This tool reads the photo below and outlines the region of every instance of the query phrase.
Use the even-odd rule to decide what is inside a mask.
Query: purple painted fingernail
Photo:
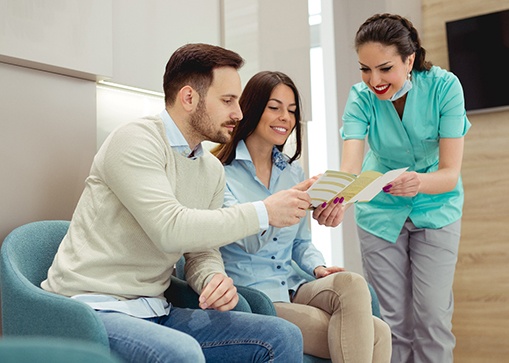
[[[337,204],[339,202],[339,198],[337,197],[336,197],[333,202],[335,203],[333,204]]]
[[[325,208],[327,205],[327,203],[325,202],[320,206],[323,208]]]
[[[339,203],[342,203],[344,201],[344,197],[341,197],[339,201]]]
[[[389,184],[387,185],[384,187],[383,186],[383,191],[385,192],[389,192],[390,188],[391,190],[392,184]]]

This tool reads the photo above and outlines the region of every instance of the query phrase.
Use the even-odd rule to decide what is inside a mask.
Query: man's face
[[[237,122],[241,120],[243,116],[239,104],[239,99],[241,91],[241,83],[239,74],[234,68],[228,67],[222,67],[214,70],[214,79],[205,96],[199,100],[196,110],[191,114],[190,123],[196,134],[202,141],[206,140],[218,143],[225,143],[230,141],[232,133]]]

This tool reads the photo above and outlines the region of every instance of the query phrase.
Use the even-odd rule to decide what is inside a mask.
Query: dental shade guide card
[[[384,186],[391,182],[409,168],[401,168],[386,172],[385,174],[375,171],[365,171],[358,175],[334,170],[327,170],[320,177],[307,191],[311,198],[313,207],[317,207],[325,202],[328,204],[336,198],[344,197],[343,205],[358,202],[368,202],[380,192]]]

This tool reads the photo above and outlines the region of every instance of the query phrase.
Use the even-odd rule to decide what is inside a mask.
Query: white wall
[[[308,7],[307,0],[224,0],[224,46],[237,52],[246,60],[245,66],[239,71],[244,85],[256,72],[263,70],[281,71],[289,75],[296,84],[300,91],[304,110],[303,121],[311,120],[310,48],[310,32],[308,22]]]
[[[0,0],[0,62],[4,62],[92,80],[112,76],[112,30],[111,26],[112,12],[112,0],[43,0],[39,1],[29,0]]]
[[[112,46],[113,54],[113,73],[112,82],[158,92],[162,92],[162,80],[166,63],[173,52],[179,47],[187,43],[199,42],[220,45],[221,35],[221,27],[220,0],[193,0],[179,1],[157,0],[113,0],[113,42]]]
[[[69,219],[83,187],[83,181],[88,173],[95,150],[95,114],[95,83],[75,78],[48,73],[17,66],[0,63],[0,165],[1,169],[0,190],[0,241],[10,231],[21,224],[42,219]]]

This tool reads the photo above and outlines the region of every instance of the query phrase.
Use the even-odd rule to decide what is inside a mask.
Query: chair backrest
[[[28,282],[38,287],[43,280],[46,279],[48,270],[51,265],[58,248],[69,227],[69,221],[41,221],[30,223],[17,228],[10,233],[5,240],[2,246],[2,265],[6,266],[10,265],[11,269],[6,269],[5,273],[9,275],[14,273],[18,279]]]
[[[46,291],[40,288],[40,284],[46,277],[59,246],[69,227],[70,222],[53,220],[33,222],[19,227],[12,231],[5,239],[0,250],[0,284],[2,311],[2,328],[4,336],[49,336],[91,341],[109,347],[108,337],[103,323],[91,307],[80,301]]]

